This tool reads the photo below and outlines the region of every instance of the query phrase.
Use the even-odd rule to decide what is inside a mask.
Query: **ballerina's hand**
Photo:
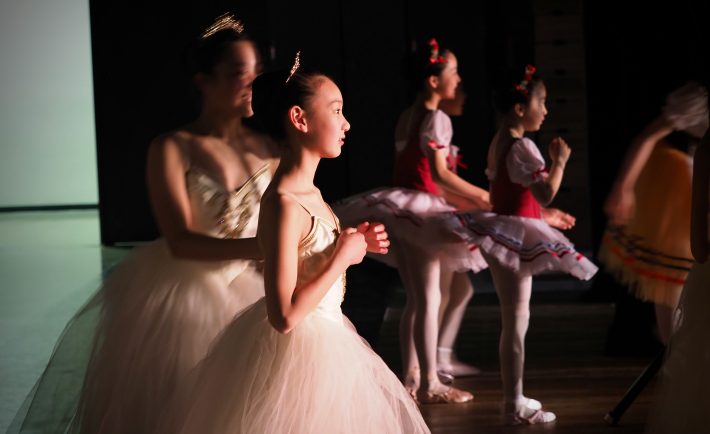
[[[564,166],[567,162],[571,154],[571,149],[565,140],[559,137],[553,138],[548,147],[548,151],[550,156],[552,160]]]
[[[474,197],[472,200],[477,208],[474,209],[478,209],[486,211],[491,211],[492,209],[492,205],[490,202],[490,196],[488,192],[487,192],[479,197]]]
[[[336,242],[336,246],[334,256],[339,257],[346,261],[346,266],[358,264],[361,262],[365,255],[367,250],[367,244],[364,235],[355,228],[345,228],[340,234]]]
[[[565,230],[570,229],[574,226],[576,222],[576,218],[570,214],[567,213],[556,208],[542,208],[542,214],[543,218],[547,224],[555,228]]]
[[[387,232],[385,231],[385,227],[382,223],[374,222],[372,223],[368,222],[364,222],[357,226],[357,231],[364,235],[367,246],[367,251],[372,253],[387,254],[390,243]]]

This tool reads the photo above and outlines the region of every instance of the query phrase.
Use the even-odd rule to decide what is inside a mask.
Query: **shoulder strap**
[[[291,198],[292,199],[297,203],[312,217],[313,215],[308,208],[301,203],[299,199],[297,199],[295,195],[289,192],[282,191],[280,193]]]

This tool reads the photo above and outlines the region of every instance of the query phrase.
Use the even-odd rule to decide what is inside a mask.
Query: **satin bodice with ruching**
[[[189,194],[192,214],[194,221],[194,230],[207,235],[220,238],[244,238],[256,236],[257,227],[261,196],[271,180],[271,176],[268,163],[258,170],[240,187],[232,191],[227,190],[211,176],[209,172],[199,166],[192,166],[186,175],[186,183]]]
[[[335,214],[331,212],[332,219],[329,220],[313,214],[294,197],[290,195],[311,216],[311,227],[308,233],[299,244],[298,274],[297,283],[299,285],[310,280],[315,276],[322,272],[328,261],[334,253],[336,242],[340,232],[339,222]],[[346,276],[344,272],[340,279],[336,280],[322,299],[312,314],[321,315],[342,324],[343,323],[342,312],[340,307],[344,297],[346,284]]]

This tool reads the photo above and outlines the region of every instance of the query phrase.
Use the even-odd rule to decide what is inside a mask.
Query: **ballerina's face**
[[[523,106],[523,109],[521,121],[525,131],[538,131],[543,123],[548,112],[546,106],[546,100],[547,94],[545,85],[541,82],[538,82],[533,88],[527,105]]]
[[[458,65],[456,56],[452,52],[448,51],[443,55],[446,60],[446,65],[438,77],[438,83],[435,90],[440,94],[441,98],[445,100],[450,99],[454,99],[456,95],[456,90],[461,80],[461,78],[458,73]]]
[[[308,133],[311,137],[310,144],[324,158],[333,158],[339,156],[345,140],[345,133],[350,130],[350,125],[343,113],[343,97],[337,85],[327,77],[322,76],[314,79],[315,92],[308,102],[306,118],[309,124]]]
[[[253,113],[251,105],[252,93],[252,84],[259,71],[259,62],[255,47],[251,41],[238,41],[230,44],[225,48],[221,60],[215,66],[212,72],[205,76],[200,87],[204,99],[207,104],[223,110],[238,112],[242,117],[250,117]]]

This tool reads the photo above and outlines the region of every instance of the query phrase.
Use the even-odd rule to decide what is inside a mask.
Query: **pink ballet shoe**
[[[470,402],[474,399],[474,395],[469,392],[452,387],[448,387],[445,391],[439,393],[433,392],[417,391],[416,396],[417,400],[422,404],[454,404]]]
[[[547,423],[552,422],[556,420],[556,415],[551,412],[544,411],[539,401],[532,399],[528,399],[528,402],[524,405],[517,405],[517,410],[508,411],[504,411],[503,420],[504,424],[509,425],[529,425]],[[513,406],[509,404],[504,404],[505,409]]]

